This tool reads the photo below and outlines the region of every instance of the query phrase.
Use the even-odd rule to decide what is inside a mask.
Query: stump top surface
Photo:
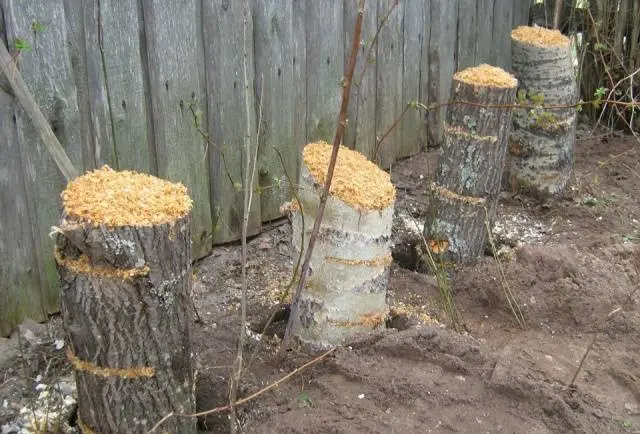
[[[554,47],[569,45],[570,40],[558,30],[547,29],[542,27],[519,26],[511,32],[511,37],[514,39],[524,43],[541,47]]]
[[[96,224],[103,224],[109,226],[151,226],[172,222],[185,216],[191,209],[192,203],[185,186],[179,183],[173,183],[150,175],[128,171],[116,171],[105,165],[101,168],[87,173],[71,181],[63,192],[62,197],[65,212],[70,216]]]
[[[482,63],[481,65],[464,69],[454,74],[454,79],[455,79],[474,86],[502,88],[512,88],[517,86],[517,80],[510,74],[501,68]]]
[[[341,146],[338,155],[330,190],[331,194],[349,204],[366,209],[384,209],[391,205],[395,199],[396,191],[390,180],[390,175],[360,153]],[[332,151],[332,146],[325,142],[321,141],[308,144],[303,151],[304,161],[314,179],[323,186]]]

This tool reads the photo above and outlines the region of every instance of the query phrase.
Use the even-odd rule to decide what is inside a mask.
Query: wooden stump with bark
[[[437,168],[435,181],[431,186],[431,197],[424,232],[429,248],[448,262],[472,263],[484,252],[486,240],[486,220],[491,226],[501,188],[501,179],[505,161],[508,134],[511,125],[512,107],[515,101],[517,80],[500,68],[487,65],[481,65],[457,72],[453,77],[452,90],[452,103],[449,107],[444,132],[444,140]]]
[[[517,103],[537,108],[519,108],[514,111],[513,120],[513,129],[509,140],[506,182],[513,189],[540,196],[555,195],[561,193],[567,185],[573,170],[576,117],[576,107],[547,108],[542,105],[563,105],[570,106],[576,103],[578,95],[574,69],[571,56],[569,39],[556,30],[521,26],[511,32],[513,69],[519,83]]]
[[[299,326],[295,332],[301,341],[317,348],[324,348],[342,344],[351,336],[384,326],[388,314],[387,295],[391,258],[391,233],[395,193],[389,175],[359,153],[341,146],[338,156],[331,188],[322,223],[311,259],[311,270],[300,299]],[[301,171],[298,195],[302,208],[294,202],[292,220],[292,241],[296,254],[300,254],[300,247],[307,244],[313,227],[332,147],[328,143],[320,142],[307,145],[304,151],[304,162]]]
[[[64,213],[55,232],[55,255],[61,282],[61,309],[68,341],[67,355],[75,371],[78,395],[78,422],[83,432],[108,433],[144,433],[168,413],[192,413],[195,409],[194,378],[190,340],[190,291],[191,285],[190,212],[192,204],[185,187],[150,176],[131,172],[116,172],[106,166],[73,180],[62,194]],[[171,418],[160,427],[162,432],[195,433],[195,418]]]

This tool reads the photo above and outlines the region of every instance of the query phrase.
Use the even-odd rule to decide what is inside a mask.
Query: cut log
[[[55,255],[61,282],[61,309],[68,342],[67,355],[75,371],[78,394],[79,424],[83,432],[114,433],[144,433],[168,413],[192,413],[195,409],[194,377],[190,341],[190,316],[191,256],[190,243],[191,201],[184,186],[142,174],[114,171],[105,166],[72,181],[62,195],[64,213],[55,232]],[[191,418],[172,418],[161,426],[163,432],[195,433],[195,420]]]
[[[317,348],[325,348],[343,344],[348,338],[360,333],[365,333],[384,326],[388,312],[386,297],[389,278],[389,267],[391,263],[391,235],[395,190],[388,174],[357,152],[341,146],[338,156],[331,187],[331,193],[327,202],[322,223],[311,259],[311,270],[300,300],[300,321],[296,333],[301,341]],[[292,241],[296,254],[300,254],[300,245],[306,247],[315,220],[332,147],[324,141],[307,145],[304,150],[304,163],[301,170],[300,183],[298,195],[302,209],[294,204],[292,219],[293,236]]]
[[[431,251],[439,255],[446,261],[465,264],[473,262],[483,253],[486,240],[486,220],[492,224],[501,187],[501,179],[505,161],[507,142],[512,116],[512,107],[515,102],[517,80],[500,68],[486,65],[461,70],[454,75],[452,86],[452,103],[448,110],[444,134],[444,141],[436,172],[436,178],[431,189],[431,195],[424,232]]]
[[[542,105],[562,105],[571,106],[577,102],[577,87],[571,56],[569,39],[556,30],[522,26],[512,31],[512,47],[513,69],[519,83],[518,92],[518,102],[528,106],[535,105],[541,108],[527,108],[515,109],[513,117],[513,128],[509,141],[506,182],[514,189],[539,196],[557,195],[564,190],[571,176],[574,160],[576,113],[575,107],[555,108],[542,108]]]

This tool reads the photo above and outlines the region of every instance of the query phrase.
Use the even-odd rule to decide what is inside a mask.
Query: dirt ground
[[[433,277],[414,271],[411,263],[393,263],[388,297],[395,314],[386,330],[358,338],[320,362],[238,409],[238,415],[246,433],[462,432],[467,433],[640,433],[640,290],[640,252],[640,144],[630,137],[592,134],[583,128],[578,135],[575,175],[565,197],[542,203],[510,192],[503,193],[494,233],[504,279],[495,258],[487,255],[474,266],[450,270],[450,282],[464,330],[454,332],[439,303],[439,291]],[[193,324],[193,340],[198,372],[197,403],[199,411],[226,404],[228,377],[236,351],[240,297],[240,249],[238,245],[221,246],[195,266],[194,301],[201,320]],[[258,336],[268,316],[281,298],[293,270],[288,223],[275,225],[251,241],[248,269],[250,287],[248,345],[245,353],[248,365],[239,396],[249,395],[317,356],[295,347],[282,367],[273,358],[289,312],[283,307],[265,336]],[[0,361],[0,404],[0,425],[10,420],[29,396],[20,373],[56,372],[50,383],[70,378],[62,356],[51,345],[61,334],[57,318],[48,337],[24,343],[28,350]],[[438,158],[434,149],[398,163],[390,171],[398,192],[397,211],[424,221],[427,182]],[[228,432],[228,414],[221,413],[199,419],[201,432]],[[526,330],[518,326],[505,297],[505,282],[518,300],[526,321]],[[4,348],[16,348],[14,339],[2,343]],[[589,346],[591,350],[578,372],[579,364]]]

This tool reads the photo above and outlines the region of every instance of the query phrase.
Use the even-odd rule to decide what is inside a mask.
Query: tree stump
[[[527,108],[515,109],[513,117],[513,129],[509,140],[507,170],[506,178],[512,189],[520,189],[524,192],[540,196],[556,195],[562,192],[569,181],[573,169],[576,117],[576,107],[558,108],[542,108],[541,105],[574,105],[577,100],[577,86],[571,56],[569,39],[556,30],[521,26],[511,32],[513,69],[519,83],[518,90],[518,104],[541,106],[535,109]]]
[[[330,192],[322,223],[311,259],[311,269],[300,300],[300,322],[296,332],[301,341],[317,348],[325,348],[342,344],[352,335],[368,332],[379,327],[384,327],[388,311],[386,299],[391,260],[391,233],[395,193],[389,175],[359,153],[342,146],[338,155]],[[303,243],[305,250],[316,217],[325,176],[333,146],[323,142],[309,144],[305,147],[298,194],[302,209],[294,203],[292,218],[292,242],[297,255]]]
[[[491,227],[501,187],[501,179],[505,161],[507,142],[512,116],[512,107],[515,101],[517,80],[502,69],[486,65],[482,65],[457,72],[453,77],[452,90],[452,103],[449,107],[444,133],[444,141],[436,172],[436,178],[431,187],[431,196],[424,232],[430,249],[445,260],[464,264],[473,262],[483,253],[486,241],[486,220]]]
[[[190,341],[190,310],[191,260],[190,239],[191,201],[184,186],[146,175],[129,172],[116,172],[105,166],[73,180],[62,194],[64,212],[56,232],[55,255],[61,282],[61,309],[68,341],[67,355],[75,371],[78,395],[79,425],[83,432],[110,433],[144,433],[169,412],[190,413],[195,410],[194,379]],[[162,425],[161,430],[176,433],[195,433],[195,418],[172,418]]]

